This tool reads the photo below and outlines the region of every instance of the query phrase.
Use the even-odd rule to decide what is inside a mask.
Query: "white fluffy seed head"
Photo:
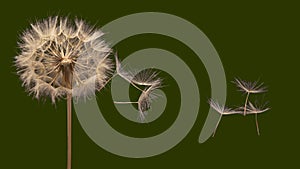
[[[111,74],[114,66],[110,58],[111,48],[102,40],[103,33],[99,30],[92,27],[82,20],[76,19],[73,21],[67,18],[55,16],[37,22],[31,25],[22,35],[19,42],[20,54],[15,57],[15,64],[17,68],[17,72],[23,82],[23,86],[38,99],[43,96],[49,96],[54,103],[56,98],[60,98],[70,94],[78,98],[85,98],[93,94],[96,90],[100,90],[105,85],[108,78]]]

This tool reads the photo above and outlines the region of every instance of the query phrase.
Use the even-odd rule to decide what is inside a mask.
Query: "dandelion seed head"
[[[15,64],[17,68],[17,72],[28,92],[38,99],[43,96],[49,96],[54,103],[57,98],[62,98],[69,94],[75,97],[87,97],[94,93],[94,89],[99,90],[103,85],[112,72],[113,64],[109,58],[109,56],[112,50],[105,42],[102,38],[103,34],[101,31],[90,26],[85,21],[78,19],[72,20],[66,18],[55,16],[33,23],[30,28],[25,31],[21,36],[19,44],[20,54],[15,57]]]
[[[240,91],[247,93],[262,93],[267,91],[267,89],[264,85],[264,83],[260,83],[257,81],[253,82],[249,82],[241,80],[242,79],[234,78],[236,79],[232,82],[235,83],[239,90]]]

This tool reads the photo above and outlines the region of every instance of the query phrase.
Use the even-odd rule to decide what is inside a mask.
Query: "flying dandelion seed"
[[[220,116],[218,121],[216,125],[214,131],[213,136],[213,138],[215,134],[219,124],[223,115],[227,115],[238,114],[241,112],[235,110],[231,108],[226,107],[225,105],[221,105],[217,102],[212,99],[209,99],[208,104],[209,102],[210,107],[214,109],[214,110],[220,114]]]
[[[151,69],[144,70],[140,72],[135,75],[132,73],[124,70],[120,63],[116,55],[116,74],[120,76],[122,78],[127,81],[134,87],[138,90],[142,92],[141,93],[137,101],[133,102],[124,102],[114,101],[115,104],[137,104],[138,106],[139,118],[141,122],[145,122],[146,120],[146,116],[147,112],[151,107],[151,105],[152,101],[158,97],[154,92],[157,88],[158,89],[162,87],[162,79],[158,77],[158,73],[155,71]],[[146,88],[142,89],[138,86],[143,86]]]
[[[269,110],[270,109],[269,107],[254,105],[249,101],[248,105],[247,106],[247,114],[255,114],[255,120],[257,132],[258,135],[260,135],[260,131],[258,121],[258,116],[257,118],[258,114],[259,114],[263,113]]]
[[[262,93],[267,91],[267,89],[264,85],[264,83],[259,83],[258,81],[252,82],[248,82],[241,80],[237,78],[236,77],[234,81],[232,82],[236,84],[236,85],[239,90],[247,94],[244,106],[244,117],[246,114],[246,109],[250,94],[255,94]]]
[[[142,81],[137,81],[137,79],[134,79],[133,78],[133,83],[136,83],[140,85],[142,84],[148,86],[147,88],[143,90],[137,102],[138,102],[138,108],[140,115],[140,117],[141,121],[145,121],[145,114],[147,114],[147,112],[151,107],[152,101],[157,98],[157,95],[153,92],[157,89],[161,88],[161,83],[162,83],[161,79],[157,79],[156,77],[156,73],[154,72],[149,76],[148,77],[150,78],[142,79],[138,79]],[[143,71],[147,73],[146,74],[150,72],[151,71]],[[142,76],[144,78],[148,76]]]
[[[114,76],[118,76],[117,75],[119,76],[135,87],[137,89],[140,91],[144,91],[134,83],[132,81],[133,77],[134,79],[134,74],[132,72],[126,71],[125,71],[120,62],[118,58],[117,53],[115,54],[116,70]]]
[[[263,83],[258,83],[258,81],[254,82],[249,82],[243,81],[237,78],[236,77],[234,82],[240,91],[247,93],[246,99],[245,101],[245,105],[241,107],[235,109],[229,108],[223,105],[221,105],[212,99],[211,98],[208,102],[211,108],[212,108],[221,115],[216,125],[213,135],[214,136],[216,132],[218,126],[220,122],[223,115],[241,114],[245,116],[249,114],[255,114],[255,119],[257,134],[260,135],[260,133],[257,115],[264,112],[268,111],[270,108],[266,108],[265,106],[261,106],[253,105],[249,100],[249,96],[252,92],[252,94],[262,93],[267,91],[266,87],[263,86]]]
[[[23,82],[23,85],[29,93],[39,100],[42,97],[50,97],[53,103],[59,98],[67,98],[67,123],[68,153],[67,169],[71,169],[71,120],[72,115],[71,111],[72,103],[71,104],[72,97],[79,98],[85,98],[94,93],[94,89],[99,90],[106,84],[111,74],[114,65],[109,57],[112,51],[102,38],[103,34],[100,30],[94,28],[88,25],[85,21],[77,19],[74,22],[69,19],[56,16],[45,19],[32,24],[30,28],[25,31],[22,35],[19,42],[20,54],[15,57],[15,64],[17,68],[17,72]]]

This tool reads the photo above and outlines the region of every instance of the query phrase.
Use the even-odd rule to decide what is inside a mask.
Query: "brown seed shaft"
[[[67,169],[71,169],[72,149],[72,96],[70,93],[67,97]]]
[[[70,94],[67,94],[67,169],[71,169],[72,157],[72,94],[68,93]],[[70,62],[70,64],[62,65],[62,70],[64,82],[65,87],[71,90],[72,88],[72,82],[73,70],[73,66]]]

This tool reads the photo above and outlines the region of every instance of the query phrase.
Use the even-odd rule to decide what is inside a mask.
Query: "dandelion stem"
[[[246,110],[249,97],[250,93],[248,91],[247,94],[244,107],[244,116],[246,116]]]
[[[67,97],[67,169],[71,169],[72,150],[72,96],[70,93]]]
[[[257,134],[260,135],[260,131],[258,121],[258,116],[256,112],[255,116],[255,120],[256,124]]]
[[[72,94],[70,93],[68,94],[67,95],[67,169],[71,169],[72,157]],[[62,68],[63,77],[64,81],[63,81],[66,88],[71,89],[72,89],[73,68],[73,67],[70,63],[69,65],[64,65]]]

